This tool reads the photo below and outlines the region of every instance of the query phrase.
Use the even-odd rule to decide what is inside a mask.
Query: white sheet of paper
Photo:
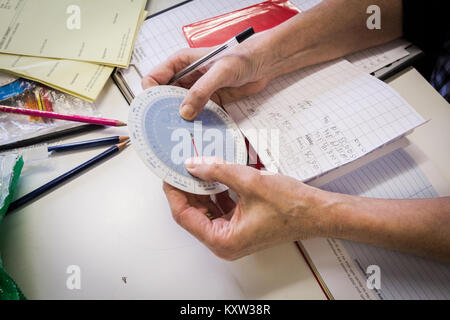
[[[349,61],[360,69],[365,72],[370,73],[374,72],[396,61],[409,55],[409,52],[405,49],[410,43],[405,40],[401,39],[397,39],[388,43],[354,53],[345,57]]]

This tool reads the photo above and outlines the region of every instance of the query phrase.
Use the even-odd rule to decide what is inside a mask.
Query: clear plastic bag
[[[0,104],[2,105],[48,111],[52,111],[64,114],[77,114],[91,116],[98,116],[94,102],[90,103],[78,98],[47,87],[32,81],[19,79],[0,88]],[[82,125],[80,123],[51,119],[46,119],[39,117],[34,117],[5,113],[0,113],[0,145],[14,142],[55,131]]]
[[[4,202],[10,197],[10,193],[14,190],[10,190],[12,182],[15,177],[15,170],[17,163],[20,159],[19,155],[15,154],[9,154],[7,155],[0,155],[0,222],[5,211],[3,209],[9,204]]]

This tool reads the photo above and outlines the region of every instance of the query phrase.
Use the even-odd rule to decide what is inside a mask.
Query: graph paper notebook
[[[300,245],[320,280],[322,286],[330,298],[343,299],[450,299],[450,266],[445,264],[398,252],[354,242],[335,239],[322,239],[302,240]],[[410,145],[408,152],[402,149],[395,151],[320,187],[323,189],[334,192],[378,198],[427,198],[450,195],[449,189],[445,182],[440,181],[437,172],[430,163],[427,163]],[[367,289],[367,267],[371,265],[376,265],[380,268],[381,276],[381,289]],[[433,187],[427,175],[433,178]]]
[[[416,127],[424,123],[424,119],[386,84],[363,72],[344,59],[307,68],[282,76],[268,85],[262,92],[239,101],[225,105],[225,108],[238,125],[268,170],[291,176],[302,181],[308,181],[312,179],[357,159],[404,135]]]

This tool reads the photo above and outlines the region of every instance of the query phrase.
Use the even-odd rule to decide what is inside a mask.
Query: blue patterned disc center
[[[209,109],[204,108],[194,121],[186,121],[179,114],[179,107],[184,97],[163,97],[152,102],[145,112],[143,119],[143,128],[145,128],[145,138],[148,145],[159,159],[171,169],[187,177],[192,178],[185,168],[184,162],[187,158],[197,156],[197,151],[199,156],[216,156],[225,159],[230,159],[234,160],[234,139],[227,131],[227,125],[216,113]]]

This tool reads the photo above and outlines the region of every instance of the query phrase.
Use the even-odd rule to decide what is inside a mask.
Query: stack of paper
[[[28,0],[0,0],[0,70],[43,83],[49,86],[90,101],[95,100],[115,67],[128,67],[136,35],[140,25],[146,17],[145,0],[99,0],[95,1],[83,0],[75,2],[68,0],[42,0],[38,1]]]

